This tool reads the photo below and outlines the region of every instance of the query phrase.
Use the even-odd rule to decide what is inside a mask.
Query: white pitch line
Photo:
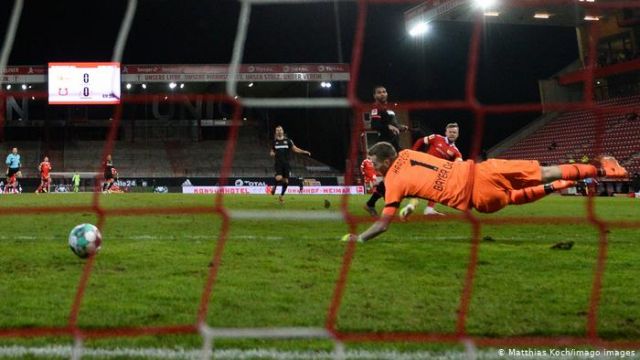
[[[141,235],[130,235],[125,238],[136,241],[155,240],[208,240],[217,239],[219,234],[213,232],[208,235],[192,235],[184,234],[173,236]],[[470,240],[471,236],[452,235],[446,236],[434,236],[426,234],[424,235],[401,236],[401,240],[434,241],[461,240]],[[286,236],[272,235],[238,235],[230,234],[227,238],[230,240],[243,240],[276,241],[282,241],[290,238]],[[529,241],[531,240],[554,241],[546,235],[533,235],[525,237],[510,237],[500,238],[495,242],[508,241]],[[56,240],[55,236],[45,237],[41,237],[22,235],[14,236],[0,235],[0,240]],[[315,240],[327,238],[327,236],[318,236],[303,235],[294,237],[297,240]],[[346,224],[344,231],[347,231]],[[234,233],[232,228],[231,233]],[[117,238],[120,240],[124,238]]]
[[[130,348],[83,348],[83,358],[98,358],[102,359],[119,358],[175,359],[184,359],[189,360],[202,358],[202,349]],[[219,349],[212,352],[214,359],[234,360],[257,359],[304,360],[323,360],[336,359],[333,351],[284,351],[272,349]],[[438,352],[418,351],[404,352],[385,350],[348,350],[344,352],[345,359],[360,360],[378,360],[382,359],[409,360],[437,359],[446,360],[468,360],[468,355],[463,351],[458,352],[452,351]],[[8,357],[19,358],[28,356],[48,358],[70,358],[73,351],[72,346],[51,345],[38,347],[12,346],[0,346],[0,357]],[[496,350],[486,350],[478,353],[478,359],[500,359]]]
[[[343,215],[339,212],[324,212],[302,211],[280,211],[274,212],[274,211],[230,210],[229,214],[232,219],[247,219],[262,220],[266,219],[281,220],[343,220]]]
[[[328,339],[332,338],[330,333],[326,329],[322,328],[297,327],[281,328],[213,328],[206,326],[201,326],[201,332],[215,339],[224,338],[232,338],[247,339],[251,338],[270,339],[287,338],[285,339],[300,338],[312,338],[319,339],[321,338]]]

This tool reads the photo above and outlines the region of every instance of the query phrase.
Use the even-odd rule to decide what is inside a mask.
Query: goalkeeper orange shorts
[[[474,186],[472,194],[472,206],[480,212],[489,213],[497,211],[509,204],[509,191],[542,184],[541,183],[541,168],[539,162],[535,160],[513,160],[491,159],[475,165],[474,180]]]

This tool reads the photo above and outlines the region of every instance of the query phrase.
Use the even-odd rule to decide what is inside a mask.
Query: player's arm
[[[373,239],[386,231],[398,208],[403,198],[399,189],[394,189],[393,184],[387,184],[387,191],[385,195],[385,207],[382,212],[380,219],[359,235],[351,234],[344,235],[341,240],[344,242],[349,241],[354,238],[359,242],[364,242]]]
[[[426,145],[430,145],[432,140],[434,140],[436,137],[435,133],[430,135],[426,136],[423,139],[423,140]]]
[[[425,143],[424,138],[418,138],[420,139],[416,140],[412,147],[412,150],[417,151],[419,151],[422,146],[426,144]]]
[[[292,148],[292,150],[296,153],[301,154],[305,154],[309,156],[311,156],[311,154],[310,152],[297,147],[298,146],[293,145]]]
[[[403,132],[408,130],[408,126],[401,124],[398,123],[397,120],[394,120],[389,126],[390,130],[391,130],[393,131],[392,127],[394,128],[399,132]]]
[[[384,126],[395,135],[398,135],[401,131],[402,126],[398,124],[397,121],[388,114],[385,110],[382,115],[382,123],[387,125]]]
[[[462,155],[458,149],[456,147],[455,149],[455,153],[456,153],[454,161],[464,161]]]
[[[379,220],[377,221],[361,234],[357,237],[357,241],[364,242],[372,239],[383,233],[387,230],[390,223],[393,217],[393,216],[383,214]]]
[[[395,117],[390,117],[390,119],[388,121],[390,125],[390,130],[392,125],[394,127],[397,129],[398,133],[401,132],[407,131],[408,130],[408,126],[401,124],[398,122],[397,117],[393,116]]]

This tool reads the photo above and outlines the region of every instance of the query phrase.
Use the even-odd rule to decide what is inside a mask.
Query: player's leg
[[[588,178],[603,177],[623,177],[627,176],[627,171],[612,157],[603,157],[598,160],[600,167],[588,164],[569,164],[545,167],[541,167],[541,176],[542,182],[549,182],[547,184],[524,188],[519,190],[514,190],[510,192],[510,204],[522,204],[535,201],[553,192],[575,186],[577,180]]]
[[[276,161],[274,165],[275,177],[275,182],[272,188],[271,189],[271,195],[275,195],[276,190],[278,186],[282,180],[284,174],[284,170],[282,165],[280,162]]]
[[[102,187],[102,191],[105,192],[107,191],[107,186],[110,184],[108,184],[110,177],[110,171],[106,171],[106,169],[103,175],[104,179],[104,181]]]
[[[623,178],[628,176],[628,172],[624,167],[620,166],[618,162],[615,158],[608,156],[603,156],[596,161],[598,166],[587,164],[569,164],[545,167],[541,167],[542,182],[546,183],[552,181],[561,179],[564,180],[579,180],[589,178],[602,177]]]
[[[10,193],[17,193],[18,185],[15,173],[11,176],[10,181]]]
[[[289,183],[290,169],[290,165],[288,164],[284,164],[283,168],[282,185],[281,193],[279,197],[280,204],[281,203],[285,202],[283,198],[286,192]]]
[[[439,212],[440,211],[435,210],[435,206],[436,202],[432,201],[429,201],[424,211],[424,215],[435,215],[444,216],[444,214]]]
[[[35,191],[35,193],[40,193],[42,190],[44,185],[43,180],[41,177],[41,181],[39,185]]]
[[[6,178],[5,183],[8,184],[10,183],[10,180],[14,173],[12,168],[7,168],[6,173]]]
[[[278,186],[281,182],[282,181],[282,177],[281,172],[277,172],[275,176],[275,182],[271,189],[271,195],[275,195],[276,190]]]
[[[598,166],[582,164],[571,164],[555,166],[540,166],[537,161],[514,160],[500,160],[492,159],[476,165],[472,198],[473,207],[482,212],[495,212],[509,204],[523,204],[537,200],[554,191],[574,186],[576,180],[601,176],[614,177],[627,177],[627,172],[613,157],[602,157]]]
[[[533,202],[538,200],[553,192],[562,190],[576,185],[575,180],[556,180],[550,183],[516,190],[509,190],[509,204],[523,204]]]
[[[367,211],[371,216],[376,217],[378,216],[375,206],[376,203],[379,199],[384,197],[385,193],[385,186],[383,180],[375,186],[374,191],[364,207],[365,211]]]
[[[282,186],[280,195],[278,199],[280,203],[284,203],[284,196],[288,187],[288,177],[283,177],[282,182]]]
[[[414,212],[418,204],[418,200],[414,198],[412,198],[406,206],[401,209],[399,213],[400,219],[404,221],[405,220]]]

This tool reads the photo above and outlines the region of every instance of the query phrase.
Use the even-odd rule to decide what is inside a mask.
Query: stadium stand
[[[122,141],[115,142],[112,153],[115,166],[123,177],[219,177],[227,140],[208,140],[197,142],[186,140],[181,141],[171,140],[144,140],[136,142]],[[23,173],[25,177],[36,177],[38,164],[42,156],[49,155],[56,172],[71,172],[75,171],[88,172],[100,171],[100,162],[104,146],[104,141],[77,141],[64,144],[62,151],[47,151],[41,142],[22,142],[18,144],[23,161]],[[245,126],[241,131],[230,176],[261,177],[273,177],[273,160],[269,155],[268,140],[251,126]],[[337,176],[339,172],[316,160],[294,155],[292,163],[292,176]],[[14,145],[4,143],[2,147],[8,149]]]
[[[565,163],[572,159],[579,162],[584,155],[591,159],[598,155],[597,150],[594,146],[599,124],[595,112],[581,111],[561,113],[529,135],[523,137],[512,145],[496,149],[491,152],[490,156],[506,159],[536,159],[543,163],[553,164],[558,163]],[[638,112],[638,103],[640,96],[631,96],[622,98],[609,99],[598,103],[606,113],[602,117],[604,131],[602,141],[602,148],[599,153],[613,155],[632,173],[640,171],[640,121],[636,119],[628,119],[626,115]],[[614,112],[605,110],[613,108],[617,110]]]

